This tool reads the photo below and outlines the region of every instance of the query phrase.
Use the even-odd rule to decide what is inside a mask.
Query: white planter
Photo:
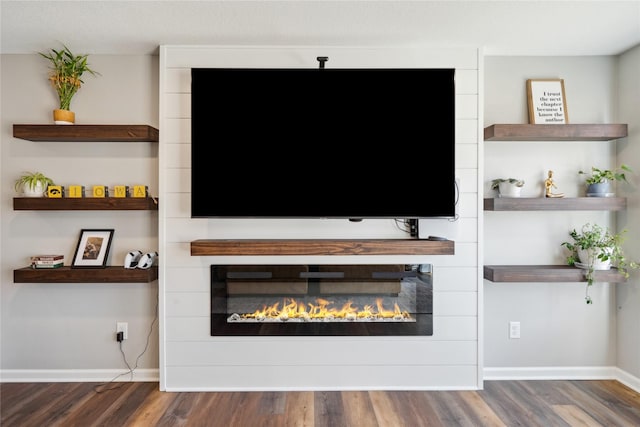
[[[500,182],[499,185],[499,197],[520,197],[522,187],[516,185],[508,182]]]
[[[34,188],[31,188],[29,184],[24,184],[22,188],[22,195],[25,197],[43,197],[46,187],[42,182],[38,182]]]
[[[590,265],[592,259],[593,261],[593,270],[609,270],[611,267],[611,259],[603,261],[596,257],[599,252],[595,252],[594,249],[587,249],[585,250],[581,249],[577,249],[579,260],[580,258],[580,263],[579,267],[586,268]],[[602,251],[607,249],[601,249]]]

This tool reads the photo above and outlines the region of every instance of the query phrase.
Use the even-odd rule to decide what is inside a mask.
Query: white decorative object
[[[611,259],[602,260],[596,256],[602,252],[606,252],[611,253],[612,250],[609,248],[602,249],[598,248],[598,249],[590,248],[592,249],[577,249],[578,257],[581,261],[575,265],[578,267],[588,269],[590,264],[594,270],[610,270],[611,266]]]
[[[499,194],[498,197],[520,197],[521,190],[524,185],[524,180],[517,179],[513,178],[498,178],[491,181],[491,189],[498,190]]]
[[[522,187],[512,183],[508,182],[503,182],[499,184],[499,193],[500,197],[520,197]]]
[[[38,181],[32,186],[28,183],[24,183],[22,186],[22,195],[25,197],[43,197],[46,187],[42,182]]]

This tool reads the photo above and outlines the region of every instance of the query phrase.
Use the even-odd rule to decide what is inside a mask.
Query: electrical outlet
[[[123,338],[124,340],[128,339],[128,323],[126,322],[117,322],[116,325],[116,333],[121,332],[123,333]]]
[[[509,324],[509,338],[512,339],[519,339],[521,331],[520,322],[515,321],[511,321]]]

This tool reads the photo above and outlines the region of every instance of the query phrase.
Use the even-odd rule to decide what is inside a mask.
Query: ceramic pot
[[[598,252],[594,249],[577,249],[578,257],[585,268],[589,266],[593,259],[593,270],[609,270],[611,267],[611,261],[610,259],[603,261],[597,258],[597,254],[601,251],[606,251],[610,249],[598,249]]]
[[[53,111],[53,115],[54,123],[60,125],[71,125],[75,123],[75,113],[69,110],[55,109]]]
[[[611,187],[611,182],[607,181],[607,182],[593,184],[589,184],[587,188],[587,197],[610,197],[613,195]]]
[[[41,182],[39,182],[32,188],[28,183],[23,185],[22,190],[22,195],[25,197],[44,197],[44,192],[45,194],[46,186]]]
[[[509,182],[499,182],[499,193],[500,197],[520,197],[522,187],[516,185]]]

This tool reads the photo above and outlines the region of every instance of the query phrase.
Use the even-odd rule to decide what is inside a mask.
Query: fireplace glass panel
[[[318,336],[331,335],[433,335],[433,273],[431,264],[378,264],[374,265],[211,265],[211,336],[290,335]]]

